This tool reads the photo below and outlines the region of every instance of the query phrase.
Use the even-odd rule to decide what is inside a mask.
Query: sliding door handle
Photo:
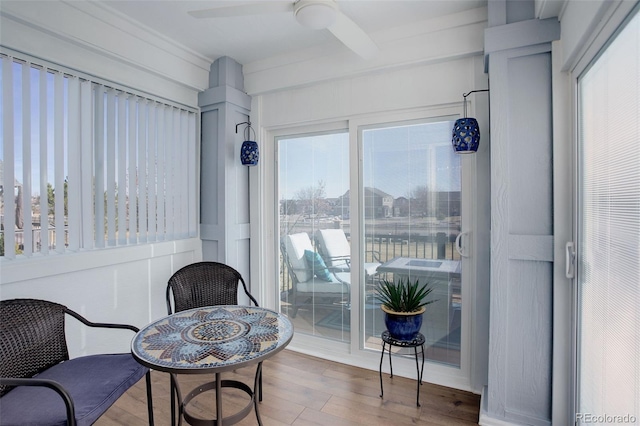
[[[468,257],[468,253],[467,246],[469,233],[467,232],[460,232],[456,238],[455,242],[455,246],[456,250],[460,256],[464,257]]]
[[[565,250],[565,259],[566,267],[565,272],[566,278],[571,279],[575,278],[575,262],[576,258],[575,243],[571,241],[566,243]]]

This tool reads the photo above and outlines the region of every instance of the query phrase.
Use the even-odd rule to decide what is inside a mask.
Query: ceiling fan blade
[[[187,13],[197,19],[220,18],[246,16],[266,14],[289,12],[293,12],[293,1],[272,1],[252,2],[241,4],[232,1],[220,2],[222,4],[215,8],[191,11]]]
[[[374,57],[379,50],[378,46],[373,41],[359,26],[342,12],[338,12],[336,21],[332,26],[328,27],[329,31],[344,44],[358,55],[365,59],[370,59]]]

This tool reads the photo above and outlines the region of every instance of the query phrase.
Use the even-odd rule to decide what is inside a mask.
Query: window
[[[326,230],[339,231],[344,240],[350,234],[349,217],[349,172],[348,153],[349,141],[347,132],[336,133],[299,135],[277,139],[278,154],[279,222],[281,246],[280,265],[280,310],[293,319],[297,332],[343,341],[349,341],[349,316],[347,310],[350,298],[349,245],[335,257],[323,243],[322,235]]]
[[[192,111],[69,71],[2,54],[0,75],[2,148],[0,154],[0,175],[2,230],[0,251],[5,258],[113,247],[196,236],[196,185],[195,170],[196,112]]]

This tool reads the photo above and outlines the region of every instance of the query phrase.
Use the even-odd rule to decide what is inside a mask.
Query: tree
[[[297,200],[289,199],[285,200],[281,200],[280,207],[280,213],[284,215],[291,215],[300,213],[300,211]]]
[[[47,183],[47,193],[48,207],[47,214],[55,216],[55,191],[51,183]]]
[[[23,229],[24,225],[24,221],[22,207],[23,198],[22,191],[22,185],[18,186],[18,191],[16,196],[15,205],[15,224],[17,229]]]
[[[311,186],[301,189],[296,192],[294,197],[299,201],[299,212],[303,214],[328,214],[331,210],[331,206],[327,199],[326,199],[325,184],[323,180],[319,180],[316,186]]]
[[[410,192],[411,214],[419,214],[423,216],[433,216],[434,210],[433,202],[432,197],[433,197],[433,193],[427,185],[418,185]]]
[[[55,188],[50,184],[52,183],[47,183],[47,189],[48,211],[48,215],[55,216]],[[66,178],[64,182],[63,192],[64,198],[63,196],[64,210],[64,216],[67,217],[68,215],[68,182]]]

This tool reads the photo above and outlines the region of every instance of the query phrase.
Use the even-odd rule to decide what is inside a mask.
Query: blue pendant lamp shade
[[[467,117],[467,108],[466,99],[471,93],[478,92],[488,92],[490,89],[483,89],[479,90],[473,90],[467,93],[463,94],[463,100],[464,118],[457,119],[453,127],[452,136],[452,143],[454,151],[459,154],[476,153],[478,149],[480,140],[480,132],[479,125],[476,119]]]
[[[243,165],[250,166],[255,166],[258,164],[259,156],[259,150],[257,142],[249,140],[243,142],[241,149],[241,161]]]
[[[478,123],[475,118],[461,118],[456,121],[453,128],[452,141],[454,151],[461,154],[466,153],[475,153],[478,148],[480,140],[480,132]]]
[[[240,152],[240,157],[242,165],[251,166],[257,166],[259,159],[259,148],[257,142],[253,140],[250,140],[252,131],[250,119],[248,116],[248,121],[236,125],[236,134],[238,131],[238,126],[245,124],[247,125],[245,132],[245,140],[242,144]],[[255,130],[254,132],[254,140],[255,138]]]

